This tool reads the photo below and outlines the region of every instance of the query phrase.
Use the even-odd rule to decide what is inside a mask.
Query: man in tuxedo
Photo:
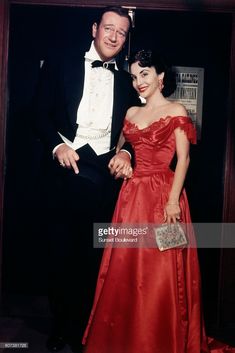
[[[80,351],[80,343],[90,313],[101,254],[101,250],[93,248],[93,222],[110,222],[121,181],[127,175],[123,172],[130,162],[130,156],[127,144],[116,154],[115,148],[121,131],[126,111],[130,106],[139,104],[128,73],[119,67],[115,59],[122,49],[127,38],[131,23],[127,10],[117,7],[104,8],[99,20],[92,25],[93,41],[86,52],[66,56],[62,59],[51,62],[46,60],[42,68],[35,102],[36,129],[41,140],[44,144],[50,161],[50,177],[51,183],[48,189],[48,205],[49,209],[47,222],[48,236],[50,243],[50,278],[49,299],[53,316],[53,331],[47,342],[47,348],[51,351],[60,351],[68,342],[74,352]],[[111,173],[108,167],[110,159],[113,158]]]

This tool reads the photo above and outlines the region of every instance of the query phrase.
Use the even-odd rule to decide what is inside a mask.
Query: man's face
[[[128,18],[120,16],[113,12],[105,12],[98,27],[96,23],[94,23],[92,29],[92,33],[94,40],[94,44],[97,51],[103,61],[108,61],[115,57],[121,50],[126,40],[129,28],[129,22]]]

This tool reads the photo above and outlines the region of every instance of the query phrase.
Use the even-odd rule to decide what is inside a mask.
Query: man
[[[84,53],[75,54],[53,63],[47,62],[43,65],[36,101],[36,128],[41,139],[45,144],[48,154],[51,155],[52,166],[50,173],[52,183],[49,189],[49,201],[48,236],[50,240],[51,274],[49,299],[54,319],[52,336],[47,340],[47,348],[51,351],[60,351],[68,342],[74,352],[81,351],[79,347],[91,308],[100,258],[100,250],[93,248],[93,222],[110,222],[120,183],[115,179],[127,176],[122,172],[131,160],[128,151],[122,150],[115,154],[115,148],[119,137],[126,111],[130,106],[139,104],[128,73],[118,68],[115,58],[122,49],[127,37],[131,22],[126,10],[118,7],[111,7],[104,10],[99,21],[92,25],[92,35],[94,39],[84,57]],[[109,161],[114,156],[112,163],[111,174],[108,168]]]

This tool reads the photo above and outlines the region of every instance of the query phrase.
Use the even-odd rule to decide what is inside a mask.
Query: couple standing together
[[[115,59],[124,46],[131,25],[131,21],[126,10],[118,7],[105,8],[92,27],[93,42],[86,53],[73,54],[55,62],[46,61],[42,69],[36,100],[36,128],[48,154],[52,154],[49,172],[51,184],[48,190],[48,236],[51,260],[49,298],[53,319],[53,331],[46,344],[50,351],[60,351],[68,342],[73,352],[81,352],[81,341],[86,353],[204,353],[209,352],[203,324],[200,294],[200,277],[196,248],[173,249],[163,252],[150,248],[121,249],[107,247],[102,254],[100,249],[93,248],[93,223],[102,222],[129,223],[175,223],[179,218],[185,223],[191,223],[186,195],[183,186],[189,163],[189,144],[196,141],[195,129],[183,106],[169,101],[164,97],[169,95],[168,69],[162,59],[150,50],[141,50],[133,56],[130,62],[130,74],[122,70]],[[177,159],[174,173],[169,167],[176,152]],[[143,97],[147,102],[141,106],[138,96]]]

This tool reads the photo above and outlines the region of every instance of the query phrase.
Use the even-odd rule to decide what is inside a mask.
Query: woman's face
[[[154,94],[155,92],[159,91],[159,80],[163,80],[164,72],[159,75],[158,75],[154,67],[143,67],[139,66],[138,62],[134,62],[131,66],[130,70],[133,81],[133,86],[139,95],[144,98],[148,98]]]

